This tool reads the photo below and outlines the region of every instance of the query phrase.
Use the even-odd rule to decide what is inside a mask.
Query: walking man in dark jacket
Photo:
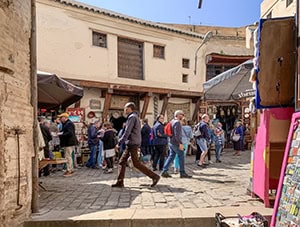
[[[127,149],[123,153],[120,159],[119,164],[119,171],[118,178],[116,183],[111,186],[114,187],[120,187],[118,188],[124,187],[124,179],[127,161],[130,155],[134,166],[136,168],[146,175],[152,179],[151,187],[153,187],[159,182],[160,176],[153,172],[140,162],[138,155],[138,150],[141,144],[141,129],[140,120],[136,112],[134,112],[135,108],[135,104],[132,102],[128,102],[124,108],[124,112],[127,116],[126,126],[124,133],[121,138],[120,138],[116,147],[118,149],[120,145],[124,143],[127,145]]]
[[[161,174],[162,177],[172,177],[168,172],[169,167],[171,163],[173,163],[174,159],[177,153],[179,159],[180,177],[181,178],[192,178],[185,172],[184,165],[184,149],[182,141],[182,130],[181,121],[184,115],[183,111],[181,110],[176,110],[174,114],[174,118],[171,122],[172,126],[172,136],[170,137],[169,148],[169,155],[163,167],[163,170]]]
[[[64,176],[71,176],[73,173],[73,166],[72,153],[75,145],[77,145],[77,139],[75,133],[75,127],[74,123],[70,120],[69,119],[69,114],[67,113],[63,113],[58,116],[61,120],[62,124],[62,131],[60,135],[59,134],[60,139],[60,143],[61,147],[64,147],[65,157],[67,160],[67,170],[64,174]]]

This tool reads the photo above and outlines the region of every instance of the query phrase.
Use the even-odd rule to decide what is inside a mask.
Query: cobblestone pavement
[[[63,177],[63,171],[58,171],[50,176],[41,178],[42,185],[47,188],[47,191],[40,190],[40,205],[42,209],[49,211],[68,211],[83,210],[87,212],[93,211],[102,211],[121,208],[137,209],[176,208],[184,209],[201,208],[226,207],[245,207],[243,206],[263,207],[263,204],[257,198],[253,198],[246,193],[249,184],[250,168],[250,151],[242,152],[241,156],[233,156],[233,150],[227,150],[222,156],[222,163],[215,163],[211,164],[205,169],[198,167],[194,161],[195,156],[187,156],[186,163],[186,172],[194,177],[190,179],[181,179],[178,174],[172,174],[173,178],[161,178],[157,186],[150,188],[151,179],[136,171],[126,168],[125,188],[121,189],[117,188],[111,188],[111,184],[115,182],[117,175],[117,168],[115,168],[113,174],[104,174],[102,170],[98,169],[90,169],[83,167],[79,169],[75,169],[74,175],[70,177]]]

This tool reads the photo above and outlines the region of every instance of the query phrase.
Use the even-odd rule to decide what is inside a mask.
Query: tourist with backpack
[[[173,163],[175,156],[177,153],[179,160],[180,178],[190,178],[193,176],[189,176],[185,171],[184,166],[184,149],[182,141],[182,129],[181,122],[180,122],[184,116],[184,114],[182,110],[176,110],[174,114],[174,119],[165,126],[165,134],[166,134],[170,137],[169,148],[169,154],[167,159],[163,167],[163,172],[162,170],[161,176],[166,178],[171,177],[172,177],[168,172],[169,166],[170,168],[171,163]]]
[[[198,138],[199,139],[201,135],[200,127],[201,121],[200,121],[194,126],[193,130],[193,134],[195,142],[196,148],[195,163],[198,164],[201,156],[201,150],[197,142]]]

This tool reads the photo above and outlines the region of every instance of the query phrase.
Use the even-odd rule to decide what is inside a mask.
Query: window
[[[219,65],[209,64],[211,65],[207,65],[206,72],[206,81],[207,81],[222,73],[223,72],[228,70],[236,66],[237,65]]]
[[[164,46],[154,45],[153,46],[153,56],[157,58],[163,58],[161,59],[165,58],[165,48]]]
[[[183,74],[182,77],[182,82],[184,83],[188,83],[188,75],[187,74]]]
[[[189,59],[182,59],[182,67],[185,68],[190,68],[190,63]]]
[[[93,43],[93,46],[104,47],[102,48],[107,48],[107,35],[105,34],[100,33],[93,31],[92,34],[93,38],[92,36],[93,40],[92,39]]]
[[[125,78],[142,80],[144,79],[143,74],[143,56],[144,50],[143,43],[134,40],[118,37],[118,77]]]
[[[288,7],[291,3],[292,5],[293,0],[286,0],[286,7]]]

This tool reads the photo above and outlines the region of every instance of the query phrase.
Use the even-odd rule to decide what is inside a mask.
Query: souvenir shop
[[[209,115],[209,116],[212,121],[216,120],[222,123],[222,126],[225,133],[225,148],[231,148],[232,144],[230,141],[230,134],[234,127],[236,120],[241,120],[245,127],[245,148],[250,149],[252,141],[254,134],[252,134],[250,125],[252,119],[249,107],[249,101],[246,99],[242,100],[228,101],[219,102],[221,101],[208,101],[203,103],[199,110],[199,116],[205,113]]]
[[[252,65],[254,72],[252,71],[248,80],[254,83],[255,99],[244,99],[245,103],[240,105],[221,105],[208,103],[201,111],[204,113],[208,113],[230,122],[233,118],[243,119],[244,123],[248,122],[250,126],[250,133],[253,138],[253,145],[251,148],[251,166],[250,183],[248,189],[252,195],[260,198],[264,203],[266,207],[273,207],[273,214],[270,226],[300,226],[300,181],[299,177],[300,169],[300,88],[299,69],[296,68],[300,58],[298,55],[298,61],[296,54],[299,50],[296,43],[299,32],[295,28],[299,21],[296,22],[294,17],[289,17],[285,18],[261,19],[254,38],[255,56]],[[215,81],[209,81],[204,84],[204,89],[207,93],[211,92],[219,98],[223,96],[223,89],[211,89],[220,81],[220,77]],[[230,87],[230,78],[240,70],[233,70],[230,75],[225,78],[221,84],[225,86],[224,90]],[[251,105],[247,107],[246,101]],[[211,110],[207,110],[211,104]],[[235,106],[238,112],[234,112]],[[224,93],[230,93],[228,90]]]
[[[300,168],[300,138],[299,125],[300,115],[298,112],[299,88],[295,89],[295,81],[299,85],[297,70],[296,52],[297,48],[296,41],[298,31],[295,31],[296,23],[294,17],[284,18],[261,19],[258,28],[255,44],[255,54],[254,65],[256,72],[255,79],[252,78],[256,85],[255,96],[256,119],[257,124],[255,129],[256,133],[252,150],[250,189],[252,195],[259,197],[264,203],[266,207],[273,207],[273,214],[270,226],[300,226],[300,182],[299,178]]]

